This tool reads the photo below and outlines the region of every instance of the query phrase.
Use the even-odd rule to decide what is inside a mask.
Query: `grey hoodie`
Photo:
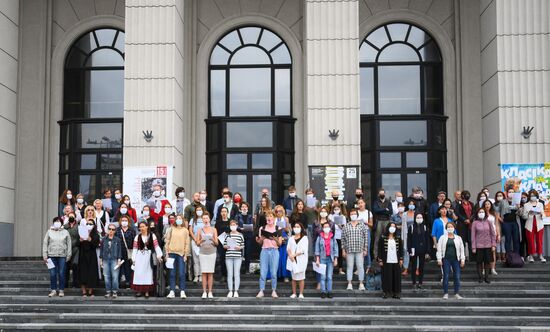
[[[68,261],[71,258],[72,252],[71,238],[69,232],[61,227],[59,230],[49,229],[44,238],[42,251],[44,260],[50,257],[66,257]]]

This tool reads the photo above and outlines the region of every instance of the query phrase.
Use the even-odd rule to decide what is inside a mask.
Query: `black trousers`
[[[226,252],[221,243],[217,246],[217,258],[215,270],[218,270],[217,274],[219,277],[226,278],[227,276],[227,268],[225,262],[225,258]]]
[[[384,293],[388,294],[392,294],[396,295],[401,293],[401,269],[399,263],[384,263],[382,270],[382,289]]]
[[[424,254],[420,255],[415,255],[410,257],[410,262],[409,266],[411,267],[410,270],[409,268],[412,280],[412,284],[416,284],[418,277],[418,283],[421,284],[423,283],[424,272],[425,256]],[[416,273],[417,267],[417,261],[418,263],[418,271],[419,275],[417,277]]]

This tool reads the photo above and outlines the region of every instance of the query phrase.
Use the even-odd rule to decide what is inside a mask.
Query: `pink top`
[[[471,235],[472,249],[481,249],[495,247],[496,245],[496,235],[495,230],[492,225],[488,220],[480,221],[482,220],[475,220],[472,225],[471,231]]]
[[[278,245],[276,241],[275,240],[267,239],[268,238],[264,239],[262,246],[262,249],[278,249]],[[267,231],[275,234],[276,228],[274,225],[272,227],[266,226],[265,229]],[[261,235],[262,228],[263,229],[264,229],[262,226],[259,231]]]

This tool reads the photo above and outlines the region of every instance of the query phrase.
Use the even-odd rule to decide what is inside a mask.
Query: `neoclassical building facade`
[[[40,256],[42,236],[57,212],[59,194],[67,187],[91,200],[107,188],[121,188],[125,167],[169,165],[174,167],[173,185],[184,186],[188,193],[205,188],[214,198],[222,185],[228,185],[254,203],[261,188],[269,187],[275,200],[281,200],[292,183],[301,191],[309,185],[311,166],[354,166],[359,170],[358,181],[370,198],[378,187],[406,192],[419,184],[431,199],[438,190],[500,188],[500,163],[534,163],[550,161],[550,92],[550,3],[545,0],[91,0],[13,0],[0,2],[0,99],[1,103],[0,194],[4,214],[0,221],[0,256]],[[522,127],[535,127],[528,139],[521,136]]]

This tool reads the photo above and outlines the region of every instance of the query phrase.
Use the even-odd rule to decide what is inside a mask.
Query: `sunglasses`
[[[115,231],[117,229],[113,228],[110,228],[107,230],[111,231]]]

